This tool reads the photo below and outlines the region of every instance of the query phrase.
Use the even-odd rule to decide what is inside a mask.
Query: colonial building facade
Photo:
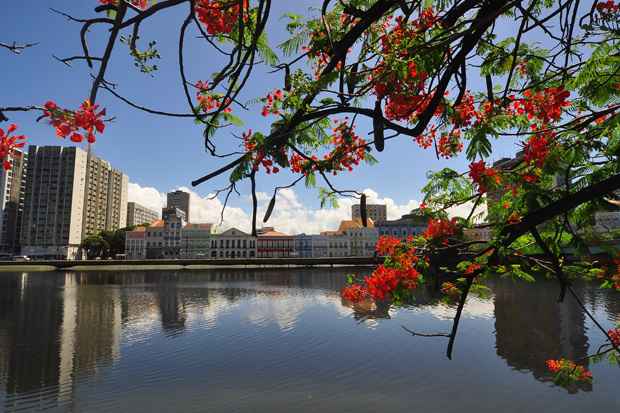
[[[257,258],[285,258],[294,256],[295,244],[295,237],[276,231],[271,227],[266,228],[258,232],[257,243]]]
[[[379,221],[375,223],[379,236],[390,236],[405,239],[410,236],[416,236],[421,234],[426,230],[429,217],[423,213],[420,209],[415,209],[409,214],[403,215],[400,219],[384,221]]]
[[[181,258],[208,258],[209,256],[211,240],[213,236],[213,225],[209,223],[203,224],[188,224],[181,230]]]
[[[350,246],[350,255],[357,257],[373,256],[375,253],[375,248],[378,238],[378,232],[372,219],[368,219],[367,227],[364,227],[360,219],[350,220],[342,221],[338,231],[349,238]]]
[[[255,258],[257,249],[256,238],[236,228],[232,228],[220,234],[214,235],[211,241],[211,245],[210,252],[211,258]]]

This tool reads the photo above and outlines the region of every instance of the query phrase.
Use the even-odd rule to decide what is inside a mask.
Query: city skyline
[[[224,162],[208,156],[203,147],[202,130],[184,119],[160,118],[154,123],[154,116],[132,109],[102,90],[98,101],[114,113],[115,121],[109,124],[104,135],[93,146],[94,153],[121,169],[131,178],[130,200],[158,210],[165,205],[141,202],[144,191],[152,197],[182,188],[191,189],[197,198],[204,199],[227,184],[227,176],[192,189],[189,182]],[[421,199],[420,191],[425,182],[425,173],[431,169],[436,170],[449,165],[461,170],[467,170],[467,162],[462,156],[453,162],[437,160],[434,152],[422,150],[409,139],[391,140],[384,152],[374,154],[381,162],[381,169],[363,164],[352,173],[346,173],[334,178],[334,182],[341,188],[374,191],[380,199],[391,199],[396,206],[406,206]],[[116,64],[110,67],[109,81],[119,84],[119,92],[137,101],[148,102],[154,87],[160,99],[161,109],[179,113],[187,110],[186,100],[178,86],[178,72],[175,61],[177,33],[171,34],[166,23],[171,19],[183,19],[182,13],[175,9],[154,18],[152,24],[144,28],[143,39],[160,38],[156,46],[163,57],[153,78],[133,70],[125,70],[134,63],[128,53],[119,49]],[[82,67],[77,61],[71,70],[47,54],[34,51],[6,61],[7,83],[22,84],[20,102],[38,102],[42,97],[58,97],[58,103],[71,107],[83,102],[82,90],[91,82],[89,75],[75,76]],[[54,46],[68,39],[74,39],[76,26],[62,23],[62,17],[49,12],[48,7],[32,8],[25,4],[9,3],[6,10],[7,30],[25,41],[41,42],[37,48],[60,53],[61,48]],[[13,113],[11,119],[22,126],[22,132],[31,137],[31,142],[42,145],[67,143],[54,136],[53,129],[43,122],[32,122],[28,114]],[[271,122],[260,115],[260,105],[254,105],[249,112],[244,112],[245,126],[236,130],[218,132],[219,143],[232,142],[222,148],[236,150],[236,142],[231,133],[241,134],[244,130],[267,131]],[[281,73],[270,74],[263,68],[256,68],[255,81],[249,83],[240,100],[245,101],[264,95],[282,84]],[[321,208],[317,189],[306,189],[301,183],[293,189],[295,197],[309,211],[293,216],[301,224],[309,216],[325,217],[313,212]],[[203,68],[222,63],[216,55],[213,62],[204,57],[189,55],[185,63],[188,75],[193,80],[209,78],[210,71]],[[228,205],[239,210],[227,216],[229,227],[247,225],[251,205],[246,196],[239,198],[232,196]],[[78,17],[92,14],[92,5],[61,0],[46,0],[47,6],[60,10],[71,10]],[[291,174],[281,173],[257,180],[257,190],[270,195],[274,185],[290,184]],[[278,24],[268,28],[270,43],[278,54],[277,45],[288,37],[284,27]],[[516,150],[515,143],[500,144],[494,157],[512,156]],[[274,2],[271,15],[279,17],[289,10],[286,2]],[[359,121],[360,136],[367,136],[373,128],[369,121]],[[305,12],[313,2],[305,0],[297,2],[296,8]],[[60,24],[38,25],[34,22],[52,20]],[[248,187],[245,183],[239,187],[241,194],[248,194]],[[407,187],[403,188],[400,176],[407,176]],[[193,36],[188,36],[188,47],[195,46]],[[338,219],[333,219],[323,229],[332,228]],[[315,227],[300,229],[301,232],[313,232]],[[401,208],[392,217],[406,212]],[[205,212],[194,216],[202,220]],[[92,48],[98,46],[94,35]],[[29,18],[23,17],[27,10]],[[223,204],[221,198],[216,206]],[[346,216],[342,210],[339,217]]]

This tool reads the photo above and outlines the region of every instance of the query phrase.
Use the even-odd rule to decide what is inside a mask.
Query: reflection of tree
[[[356,320],[379,319],[390,319],[389,309],[391,305],[391,301],[380,301],[375,303],[373,300],[368,299],[358,303],[353,303],[346,300],[342,300],[342,304],[350,308],[354,311],[354,317]],[[412,307],[425,306],[434,304],[443,297],[436,285],[435,281],[431,281],[425,284],[421,284],[414,292],[414,297],[413,304],[409,305]]]
[[[585,318],[583,311],[571,297],[566,297],[563,303],[558,303],[559,288],[556,284],[541,279],[535,283],[489,282],[495,296],[495,320],[497,354],[505,360],[509,366],[522,371],[530,371],[537,380],[544,381],[550,380],[550,376],[546,368],[545,361],[551,359],[567,358],[575,361],[587,355],[588,343],[584,322]],[[583,390],[591,390],[591,385],[585,383],[579,387]]]

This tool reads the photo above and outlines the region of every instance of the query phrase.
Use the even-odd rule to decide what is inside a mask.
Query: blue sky
[[[79,35],[80,24],[71,22],[49,10],[53,8],[67,12],[76,17],[92,17],[97,0],[25,0],[4,4],[2,42],[40,42],[37,46],[16,57],[5,50],[0,50],[2,69],[0,106],[41,104],[50,99],[67,108],[77,107],[89,94],[91,73],[84,63],[76,62],[69,68],[53,59],[52,55],[66,57],[81,54]],[[203,149],[202,130],[190,120],[158,117],[132,109],[103,90],[99,94],[98,103],[107,108],[108,115],[116,117],[94,146],[95,153],[127,173],[131,181],[143,187],[153,187],[162,192],[189,185],[192,180],[216,168],[222,161],[208,156]],[[182,6],[157,15],[142,25],[141,44],[155,39],[162,58],[154,77],[142,74],[134,67],[126,46],[117,43],[107,76],[108,81],[117,84],[119,93],[145,106],[172,112],[187,112],[186,104],[178,74],[177,55],[178,30],[187,13],[187,8]],[[377,166],[364,166],[333,180],[340,188],[361,190],[370,187],[382,197],[389,197],[401,206],[419,198],[426,171],[448,166],[464,170],[467,164],[464,159],[437,161],[433,150],[424,151],[407,137],[387,142],[385,152],[376,155],[380,162]],[[214,50],[195,38],[196,32],[191,30],[185,52],[188,78],[192,81],[208,80],[222,59]],[[289,11],[304,14],[309,6],[320,7],[321,1],[294,1],[274,0],[268,32],[273,48],[285,38],[283,13]],[[12,114],[10,120],[19,124],[21,132],[28,135],[31,143],[45,145],[72,144],[55,137],[53,129],[43,122],[35,123],[35,114]],[[258,69],[250,80],[243,97],[249,100],[282,85],[282,74],[271,75],[264,69]],[[259,115],[260,108],[257,104],[250,112],[236,111],[246,122],[244,129],[268,132],[270,120]],[[298,186],[295,191],[298,201],[310,208],[319,208],[317,191]],[[264,176],[258,181],[258,190],[270,193],[274,185],[289,183],[292,175],[280,174],[277,178]],[[105,28],[91,30],[89,41],[92,55],[102,54]],[[195,188],[197,194],[204,196],[225,185],[226,177]],[[237,143],[228,130],[221,130],[216,137],[223,148],[233,148]],[[494,159],[514,154],[514,142],[502,142]],[[358,123],[358,131],[363,137],[370,129],[369,123]],[[232,205],[247,209],[247,198],[232,200]]]

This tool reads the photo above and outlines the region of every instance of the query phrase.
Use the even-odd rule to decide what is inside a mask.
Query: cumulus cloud
[[[166,195],[153,187],[143,187],[138,184],[129,182],[128,187],[128,202],[135,202],[143,206],[151,209],[160,213],[166,202]]]
[[[288,188],[278,192],[276,207],[269,221],[266,225],[288,234],[316,234],[322,231],[337,229],[342,220],[351,219],[351,206],[359,201],[351,198],[342,198],[338,200],[338,208],[313,209],[306,206],[300,201],[294,189]],[[218,224],[218,232],[233,227],[250,232],[251,216],[249,202],[246,208],[228,206],[224,213],[224,219],[220,226],[220,216],[223,204],[222,200],[211,195],[204,197],[186,187],[174,188],[190,193],[190,222],[197,223],[213,223]],[[165,205],[167,195],[152,187],[143,187],[134,183],[129,183],[129,200],[159,211]],[[419,206],[419,201],[412,199],[400,204],[388,197],[382,197],[374,190],[369,188],[364,190],[369,203],[386,204],[388,219],[397,219]],[[259,226],[271,197],[271,194],[257,192]],[[467,216],[470,210],[465,207],[458,207],[449,211],[451,216]]]

